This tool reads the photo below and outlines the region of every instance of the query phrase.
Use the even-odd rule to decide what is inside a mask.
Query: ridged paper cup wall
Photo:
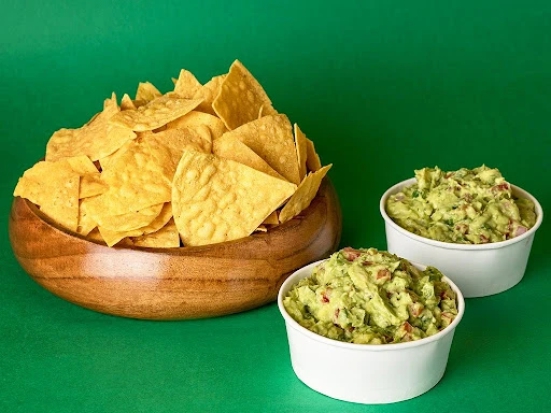
[[[350,402],[369,404],[393,403],[413,398],[427,392],[439,382],[445,373],[455,330],[463,316],[465,307],[462,293],[457,286],[446,277],[442,278],[451,286],[457,297],[458,314],[450,325],[434,335],[415,341],[391,344],[361,344],[342,342],[321,336],[303,327],[289,315],[283,305],[283,299],[294,285],[301,279],[309,276],[315,266],[322,261],[317,261],[295,272],[283,284],[278,295],[278,307],[284,319],[289,343],[291,363],[296,376],[310,388],[329,397]],[[425,266],[414,264],[417,268],[424,270]]]

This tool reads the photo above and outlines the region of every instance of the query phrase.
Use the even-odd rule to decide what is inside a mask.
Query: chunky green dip
[[[386,212],[392,220],[405,229],[420,236],[444,242],[468,244],[477,244],[504,241],[523,234],[537,222],[534,203],[529,199],[517,198],[512,194],[511,187],[498,170],[483,166],[470,170],[465,168],[450,172],[445,172],[438,168],[425,168],[415,171],[416,183],[389,197],[386,203]]]
[[[322,336],[340,341],[365,344],[376,344],[397,343],[418,340],[435,334],[450,324],[457,315],[456,296],[449,284],[442,280],[442,275],[436,268],[428,267],[422,272],[408,261],[395,255],[372,248],[366,249],[355,249],[347,247],[331,255],[329,259],[317,265],[310,276],[303,279],[292,288],[283,300],[283,304],[288,313],[302,326]]]

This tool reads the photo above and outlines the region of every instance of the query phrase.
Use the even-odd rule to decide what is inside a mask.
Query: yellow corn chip
[[[279,224],[279,221],[278,212],[274,210],[263,222],[262,224],[266,226],[274,226]]]
[[[172,217],[172,206],[170,202],[164,204],[160,213],[151,223],[144,227],[140,228],[142,235],[150,234],[158,231],[165,226],[169,222]]]
[[[106,245],[106,243],[100,233],[98,228],[96,226],[86,237],[87,239],[99,244]]]
[[[209,81],[202,86],[196,93],[193,98],[196,99],[201,99],[203,100],[196,110],[214,115],[216,115],[212,105],[214,100],[219,93],[221,85],[226,77],[226,74],[222,74],[214,77]]]
[[[201,99],[183,99],[164,95],[151,101],[135,110],[130,110],[120,111],[110,118],[110,124],[113,125],[130,129],[134,131],[150,131],[161,127],[193,110],[201,103]]]
[[[63,159],[57,162],[62,162],[67,161],[73,171],[77,173],[81,176],[79,190],[79,199],[91,197],[101,194],[107,190],[107,185],[101,181],[100,173],[95,165],[88,156],[83,155]]]
[[[210,129],[212,136],[212,140],[215,140],[227,131],[227,130],[223,122],[217,117],[208,113],[200,112],[195,110],[167,124],[167,129],[192,128],[202,125],[206,126]]]
[[[98,161],[100,165],[101,171],[103,171],[107,169],[110,161],[115,155],[118,151],[114,152],[114,153],[100,159]],[[120,150],[121,150],[125,147],[124,146],[119,149]]]
[[[289,181],[296,184],[300,183],[298,161],[292,127],[287,116],[281,114],[279,115],[268,115],[248,123],[234,130],[227,132],[223,137],[230,136],[236,138],[245,144],[270,165],[275,170]]]
[[[123,145],[113,153],[102,158],[97,161],[100,166],[102,172],[108,169],[110,162],[115,158],[126,151],[131,144],[132,140]],[[137,133],[136,135],[138,138],[141,134],[142,133]]]
[[[261,106],[263,115],[274,115],[278,112],[273,108],[271,101],[261,85],[243,65],[243,64],[236,59],[231,66],[228,74],[225,78],[220,87],[220,91],[214,100],[212,106],[217,115],[223,120],[228,130],[234,129],[258,118]]]
[[[213,139],[212,134],[210,128],[204,125],[199,125],[190,130],[195,132],[197,135],[201,137],[205,143],[207,144],[203,143],[205,151],[203,152],[208,153],[212,153],[212,147]],[[187,128],[188,130],[191,128]]]
[[[317,193],[321,183],[328,170],[333,166],[331,164],[322,168],[315,172],[308,174],[303,180],[293,195],[284,206],[279,215],[280,222],[283,223],[291,219],[296,216],[310,205],[311,202]]]
[[[97,220],[98,226],[107,230],[120,232],[137,230],[151,224],[159,215],[163,208],[164,204],[157,204],[135,212],[131,212],[119,215],[97,215],[92,217]]]
[[[114,93],[111,99],[107,99],[104,103],[104,110],[93,118],[90,122],[78,129],[61,129],[55,132],[47,143],[45,160],[50,161],[58,160],[62,158],[87,155],[93,162],[112,153],[125,143],[135,138],[136,134],[129,129],[109,124],[111,117],[121,112],[117,104]]]
[[[99,232],[104,243],[111,247],[118,243],[122,240],[128,237],[137,236],[141,234],[140,230],[120,231],[115,231],[104,228],[97,226]]]
[[[71,231],[75,232],[78,225],[78,199],[76,202],[77,208],[74,207],[76,201],[59,198],[50,203],[43,203],[39,208],[45,215],[49,217],[57,224]],[[75,212],[77,213],[76,218],[75,217]]]
[[[128,242],[124,245],[153,248],[176,248],[180,247],[180,237],[176,226],[173,220],[171,218],[166,225],[154,232],[138,237],[132,237],[127,239]]]
[[[148,225],[133,230],[123,231],[114,231],[103,228],[103,232],[108,234],[108,236],[116,237],[125,235],[125,240],[122,244],[132,245],[131,240],[138,239],[157,232],[167,225],[168,225],[172,218],[172,207],[170,202],[166,202],[162,207],[160,214],[155,217]],[[175,229],[176,234],[179,244],[179,236],[177,230]]]
[[[149,102],[151,102],[152,101],[140,100],[133,100],[132,102],[135,109],[139,109],[138,108],[145,105]]]
[[[174,176],[172,202],[174,220],[184,244],[189,246],[223,242],[248,236],[276,209],[295,192],[296,185],[273,177],[236,162],[215,156],[192,151],[185,151]]]
[[[306,138],[307,150],[307,156],[306,161],[308,170],[314,172],[319,170],[322,166],[320,158],[315,149],[314,143],[310,139]]]
[[[206,153],[212,153],[212,142],[210,130],[207,126],[202,125],[195,128],[169,129],[157,133],[145,132],[143,134],[144,139],[148,139],[151,145],[159,144],[168,147],[171,152],[174,163],[176,166],[184,150],[195,150]]]
[[[117,244],[132,246],[134,245],[141,246],[147,246],[148,243],[153,244],[156,242],[160,244],[165,243],[165,247],[178,246],[180,241],[178,231],[172,221],[172,228],[164,228],[170,225],[172,217],[172,210],[171,203],[165,203],[162,207],[160,214],[154,217],[153,221],[146,226],[134,229],[122,230],[116,230],[100,227],[100,237],[107,236],[106,243],[111,246]],[[148,239],[145,238],[151,234],[157,234]],[[175,236],[177,243],[173,240]]]
[[[202,87],[201,83],[200,83],[192,73],[184,69],[182,69],[179,74],[179,76],[175,83],[174,92],[180,97],[186,99],[196,99],[195,96]]]
[[[120,109],[124,111],[125,110],[134,110],[138,107],[130,97],[128,94],[124,94],[121,100]]]
[[[142,101],[149,102],[158,98],[162,96],[162,94],[152,83],[148,82],[140,82],[137,90],[135,100],[138,101]]]
[[[267,227],[264,225],[262,224],[252,232],[264,232],[264,233],[268,231]]]
[[[87,198],[102,194],[108,189],[108,185],[102,180],[99,171],[94,173],[88,173],[81,175],[79,194],[79,199]]]
[[[171,193],[171,182],[175,168],[171,152],[164,146],[153,148],[146,144],[136,143],[110,161],[107,168],[102,173],[102,179],[108,186],[108,190],[100,195],[93,198],[89,206],[89,210],[95,220],[99,222],[102,216],[119,215],[143,209],[153,205],[170,201]]]
[[[196,130],[186,129],[181,130],[175,129],[157,133],[149,132],[141,133],[139,137],[114,154],[101,174],[103,180],[108,186],[108,190],[92,200],[88,207],[91,214],[97,222],[101,222],[101,216],[107,216],[120,215],[141,210],[156,204],[162,204],[171,200],[172,192],[171,187],[174,173],[184,150],[191,146],[195,148],[197,143],[203,143],[208,147],[209,143]],[[205,126],[205,133],[211,133]]]
[[[241,163],[257,170],[263,172],[276,178],[286,180],[283,176],[276,171],[265,161],[250,148],[236,137],[232,134],[228,133],[213,142],[213,146],[212,150],[215,155]]]
[[[305,135],[301,130],[295,122],[294,127],[295,143],[296,147],[297,157],[299,168],[299,175],[301,182],[306,175],[307,169],[306,163],[307,159],[307,147],[308,145],[306,139],[307,139]]]
[[[83,175],[89,173],[96,173],[99,171],[94,164],[87,155],[82,155],[78,156],[67,158],[66,159],[72,169],[80,175]]]
[[[14,196],[19,196],[25,198],[38,205],[41,211],[55,222],[63,227],[72,231],[76,231],[78,223],[79,205],[78,199],[80,180],[80,176],[72,170],[68,162],[64,161],[54,162],[40,161],[31,168],[27,170],[19,180],[14,190]]]
[[[63,161],[57,161],[53,162],[47,161],[40,161],[25,171],[22,177],[20,177],[14,190],[13,196],[17,196],[28,199],[35,204],[39,205],[47,201],[51,195],[52,190],[56,190],[64,177],[74,178],[74,176],[80,176],[74,172],[68,163]]]
[[[97,227],[97,223],[91,216],[87,211],[86,206],[90,198],[80,200],[79,213],[78,224],[76,232],[84,236],[88,236],[92,230],[93,230]]]
[[[262,105],[259,110],[258,117],[259,118],[263,117],[265,115],[264,110],[265,105]]]

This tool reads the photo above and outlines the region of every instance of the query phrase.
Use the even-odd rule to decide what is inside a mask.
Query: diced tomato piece
[[[510,188],[509,184],[505,182],[494,186],[490,189],[494,192],[506,191],[510,189]]]
[[[518,226],[515,231],[514,233],[514,237],[520,236],[521,235],[525,233],[528,229],[526,227],[522,226]]]
[[[377,272],[376,279],[379,281],[385,281],[390,280],[392,274],[391,273],[388,269],[382,269]]]
[[[331,288],[327,288],[322,294],[321,301],[324,303],[328,303],[330,302]]]
[[[361,251],[353,248],[351,247],[346,247],[342,249],[342,253],[345,259],[349,261],[353,261],[361,255]]]

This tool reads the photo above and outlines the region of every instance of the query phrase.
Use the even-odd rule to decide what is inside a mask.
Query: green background
[[[59,1],[1,1],[0,10],[0,136],[2,161],[0,165],[1,262],[0,271],[0,412],[337,412],[489,412],[544,411],[551,406],[549,291],[551,287],[550,227],[546,220],[538,231],[525,277],[517,287],[496,296],[467,300],[466,314],[456,332],[446,375],[433,390],[413,400],[382,406],[358,405],[332,400],[309,389],[296,378],[290,364],[284,325],[275,303],[246,313],[210,319],[175,322],[151,322],[118,318],[92,312],[60,300],[34,283],[17,264],[8,241],[7,224],[13,189],[22,172],[43,156],[47,139],[58,128],[80,126],[101,108],[101,102],[113,92],[134,94],[138,82],[148,80],[166,92],[182,67],[191,71],[203,82],[227,70],[233,60],[239,58],[263,84],[278,110],[287,114],[315,143],[324,163],[334,163],[330,175],[339,194],[344,219],[342,245],[385,248],[383,224],[378,211],[379,197],[386,188],[413,175],[413,169],[437,165],[444,169],[487,165],[499,168],[508,180],[536,195],[547,214],[551,203],[550,171],[551,145],[551,5],[550,1],[286,1]]]

